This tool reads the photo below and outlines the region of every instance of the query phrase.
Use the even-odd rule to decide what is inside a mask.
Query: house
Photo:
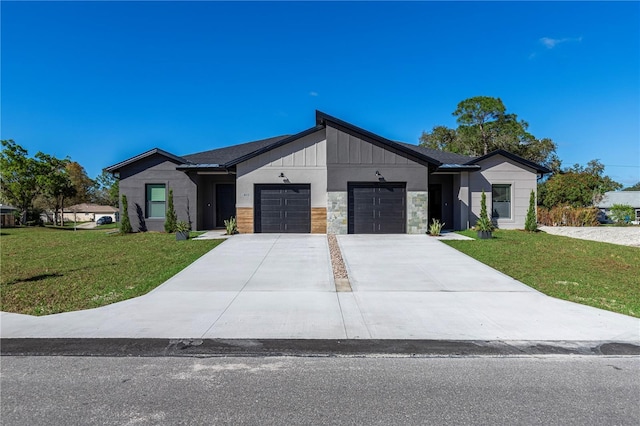
[[[118,219],[119,213],[117,208],[110,206],[85,203],[82,203],[63,208],[63,221],[73,221],[82,222],[95,221],[104,216],[110,216],[114,222]]]
[[[530,192],[536,190],[537,179],[551,170],[500,149],[482,157],[470,157],[393,141],[316,110],[315,125],[295,135],[287,135],[181,156],[156,148],[106,168],[119,179],[120,195],[127,195],[129,216],[134,230],[163,230],[169,189],[173,190],[174,204],[179,220],[189,221],[194,229],[204,230],[224,226],[224,220],[235,216],[241,233],[266,232],[331,233],[426,233],[430,220],[439,219],[449,229],[466,229],[473,225],[479,215],[482,190],[486,191],[488,207],[497,226],[507,229],[524,227]]]
[[[635,213],[634,217],[631,217],[630,220],[636,223],[640,222],[640,191],[609,191],[604,194],[597,206],[604,215],[605,220],[609,222],[608,216],[611,208],[615,205],[629,205],[634,209]]]
[[[7,227],[15,227],[15,213],[18,209],[12,206],[8,205],[4,205],[0,204],[0,227],[4,228]]]

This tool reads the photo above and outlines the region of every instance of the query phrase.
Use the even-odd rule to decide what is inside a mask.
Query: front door
[[[442,222],[442,184],[430,184],[429,187],[428,204],[429,202],[428,210],[429,208],[429,225],[435,219]]]
[[[216,184],[216,227],[224,227],[224,221],[236,216],[235,207],[236,201],[235,184]]]

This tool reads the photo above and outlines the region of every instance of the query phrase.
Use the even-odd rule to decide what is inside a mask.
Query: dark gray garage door
[[[352,234],[369,233],[406,233],[406,183],[349,183],[348,188],[348,232]]]
[[[255,185],[255,232],[270,233],[309,233],[311,229],[310,185],[290,184],[280,184],[268,185]]]

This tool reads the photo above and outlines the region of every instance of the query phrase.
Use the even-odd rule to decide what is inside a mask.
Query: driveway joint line
[[[248,284],[263,264],[277,242],[280,238],[280,235],[278,235],[258,266],[256,267],[254,271],[244,284],[238,291],[237,293],[225,308],[218,316],[207,330],[202,334],[201,338],[203,338],[216,324],[220,319],[228,310],[235,301],[244,290]]]

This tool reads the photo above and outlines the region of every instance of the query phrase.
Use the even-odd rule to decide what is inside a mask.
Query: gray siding
[[[380,179],[375,174],[377,170],[386,182],[407,182],[406,191],[428,191],[428,168],[401,156],[334,128],[326,126],[327,173],[328,177],[327,186],[327,191],[347,191],[347,182],[376,182]]]
[[[134,231],[164,231],[164,219],[145,219],[146,189],[146,184],[165,184],[168,197],[168,190],[173,188],[174,204],[178,219],[190,222],[195,229],[197,225],[197,186],[195,180],[180,171],[176,171],[176,164],[161,155],[154,155],[124,167],[120,171],[120,180],[119,184],[120,196],[127,195],[129,217]],[[123,214],[121,206],[121,215]]]
[[[486,192],[488,212],[491,216],[492,205],[491,207],[492,190],[491,186],[495,184],[511,184],[511,219],[497,219],[497,227],[505,229],[523,229],[529,204],[529,197],[532,189],[535,193],[537,189],[537,176],[536,171],[500,155],[496,155],[479,163],[482,167],[481,172],[470,173],[471,208],[472,212],[470,216],[471,226],[475,224],[480,212],[480,203],[482,190]]]

